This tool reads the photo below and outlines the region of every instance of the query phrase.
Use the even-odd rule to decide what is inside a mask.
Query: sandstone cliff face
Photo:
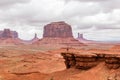
[[[64,22],[54,22],[50,24],[49,24],[44,27],[44,31],[43,38],[48,37],[49,37],[52,38],[50,37],[55,38],[61,38],[74,37],[72,35],[72,31],[71,26]]]
[[[0,31],[0,38],[18,38],[18,33],[16,31],[12,31],[9,29],[5,29],[2,31]]]
[[[77,69],[85,69],[83,70],[88,69],[89,69],[96,66],[97,65],[101,62],[104,62],[106,67],[110,69],[116,69],[120,68],[120,55],[114,54],[91,54],[93,53],[87,54],[86,53],[84,54],[85,53],[81,54],[67,53],[61,53],[63,57],[65,60],[66,68],[72,68],[73,67]]]
[[[120,68],[120,56],[118,55],[113,55],[115,54],[111,55],[107,55],[105,56],[105,60],[106,66],[110,69],[116,69]]]

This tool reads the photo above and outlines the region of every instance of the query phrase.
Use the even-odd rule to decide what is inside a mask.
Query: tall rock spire
[[[36,32],[34,38],[37,38],[37,35]]]
[[[83,38],[83,34],[78,33],[78,38],[84,39]]]

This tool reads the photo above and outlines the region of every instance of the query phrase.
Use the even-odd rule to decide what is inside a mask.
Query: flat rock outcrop
[[[120,68],[120,54],[104,54],[90,53],[83,53],[79,54],[69,53],[61,53],[63,57],[65,60],[66,68],[72,68],[73,67],[77,69],[81,69],[86,70],[84,69],[89,69],[96,66],[97,65],[101,62],[104,62],[106,67],[110,69],[116,69]]]

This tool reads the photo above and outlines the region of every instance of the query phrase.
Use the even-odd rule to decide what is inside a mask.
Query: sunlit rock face
[[[73,37],[72,33],[72,29],[70,25],[64,22],[53,22],[49,24],[48,24],[44,27],[44,31],[43,38],[50,38],[48,37],[53,38],[66,38]]]

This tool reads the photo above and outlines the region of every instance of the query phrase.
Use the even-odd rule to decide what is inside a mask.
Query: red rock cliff
[[[101,62],[104,62],[106,67],[109,69],[116,69],[120,68],[120,54],[99,54],[95,53],[97,54],[89,53],[90,54],[86,53],[77,54],[73,53],[62,53],[62,55],[65,60],[66,68],[70,68],[73,67],[77,69],[89,69],[96,66],[97,65]]]

